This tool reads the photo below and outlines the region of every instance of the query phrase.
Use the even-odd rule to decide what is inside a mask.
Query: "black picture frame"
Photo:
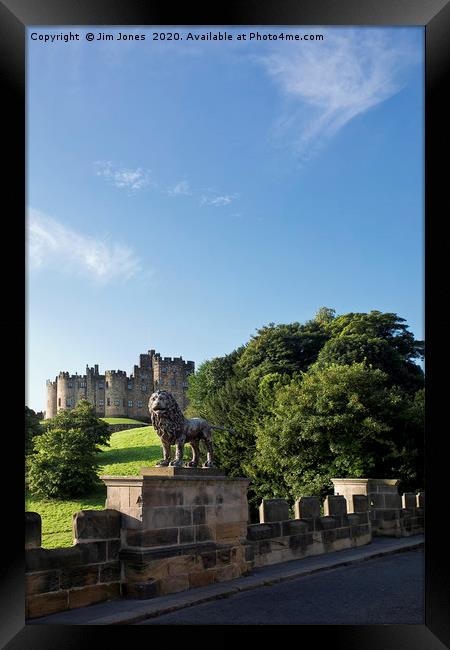
[[[4,132],[11,134],[11,144],[4,149],[5,176],[8,180],[2,190],[9,206],[8,219],[11,247],[17,246],[14,266],[5,266],[4,304],[17,304],[3,321],[3,342],[17,338],[13,364],[9,368],[7,393],[11,395],[10,382],[20,386],[24,376],[25,356],[21,357],[26,330],[26,312],[23,299],[24,277],[25,149],[25,28],[29,26],[58,25],[294,25],[423,26],[425,30],[425,84],[425,279],[425,326],[427,345],[426,388],[427,392],[426,445],[425,626],[300,626],[298,643],[310,632],[314,644],[330,643],[348,650],[379,648],[384,650],[448,648],[450,639],[448,546],[449,530],[445,479],[448,475],[446,456],[441,449],[446,433],[448,385],[444,378],[445,344],[450,322],[445,310],[448,299],[446,275],[448,257],[447,242],[441,231],[448,214],[446,148],[445,136],[449,109],[446,94],[450,56],[450,6],[448,0],[236,0],[213,5],[164,3],[160,0],[0,0],[0,75],[4,88]],[[108,640],[127,643],[120,629],[25,625],[24,613],[23,500],[23,440],[19,424],[13,441],[18,459],[17,470],[7,481],[7,502],[3,501],[4,536],[8,551],[3,555],[1,589],[1,645],[8,648],[58,648],[93,647],[94,641],[105,647]],[[235,635],[234,626],[223,626],[220,631],[179,631],[141,627],[127,628],[125,632],[129,640],[130,629],[151,629],[151,642],[155,643],[154,634],[162,634],[164,646],[185,644],[225,647]],[[9,411],[24,412],[19,390],[19,395],[9,403]]]

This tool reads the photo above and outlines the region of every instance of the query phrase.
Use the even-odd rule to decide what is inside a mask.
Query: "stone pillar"
[[[141,476],[127,477],[101,477],[107,487],[106,508],[121,511],[122,564],[124,595],[133,598],[145,598],[166,594],[241,576],[250,570],[250,563],[245,560],[245,548],[248,520],[247,490],[250,480],[243,478],[229,478],[216,468],[202,469],[170,467],[141,469]]]
[[[354,510],[354,496],[363,495],[367,497],[369,504],[370,519],[374,534],[394,536],[401,536],[401,516],[402,502],[401,497],[398,493],[398,488],[399,480],[395,479],[374,479],[362,478],[360,479],[331,479],[333,483],[335,494],[343,495],[346,499],[348,512],[353,514]]]

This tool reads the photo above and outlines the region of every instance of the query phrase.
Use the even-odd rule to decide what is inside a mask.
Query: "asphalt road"
[[[192,625],[299,624],[324,625],[424,624],[424,559],[423,550],[414,550],[365,561],[345,567],[337,568],[274,585],[240,593],[208,603],[194,606],[144,621],[139,625]]]

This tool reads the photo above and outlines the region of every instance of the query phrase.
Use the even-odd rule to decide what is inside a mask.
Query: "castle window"
[[[72,405],[72,399],[70,398],[66,398],[66,407],[71,407]]]
[[[128,407],[132,407],[133,406],[133,402],[132,400],[128,400]]]
[[[110,398],[107,398],[107,406],[111,406],[111,402]]]
[[[183,387],[186,388],[187,388],[189,384],[188,383],[187,381],[183,381]]]
[[[109,383],[110,382],[106,381],[106,388],[109,388]]]
[[[147,379],[148,377],[149,376],[145,373],[142,373],[141,376],[142,379]]]
[[[79,387],[80,388],[84,388],[86,387],[86,383],[84,382],[80,382]]]
[[[161,370],[162,373],[166,373],[167,371],[167,367],[162,367]]]
[[[141,386],[141,390],[142,392],[146,392],[147,390],[147,386],[146,384],[142,384]]]
[[[61,407],[61,398],[58,398],[58,406]]]
[[[170,381],[170,385],[172,386],[176,386],[176,382],[175,378],[172,378]]]
[[[99,390],[100,389],[103,389],[104,387],[103,381],[102,383],[101,381],[98,385]]]
[[[132,390],[133,386],[132,383],[128,383],[128,390]]]
[[[142,408],[142,401],[137,401],[137,406],[138,408]]]
[[[100,407],[104,407],[104,400],[99,400],[99,405]]]
[[[71,383],[68,383],[68,387],[69,389],[73,388],[73,383],[69,382]]]
[[[115,399],[114,401],[114,405],[116,406],[120,406],[120,401],[119,399]]]

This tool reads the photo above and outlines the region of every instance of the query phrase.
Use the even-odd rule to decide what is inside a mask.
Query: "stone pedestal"
[[[360,495],[367,496],[370,515],[370,519],[374,533],[380,535],[401,536],[401,523],[400,519],[402,504],[402,500],[397,487],[400,481],[396,479],[377,479],[363,478],[359,479],[332,479],[335,493],[346,497],[348,513],[355,512],[354,503]]]
[[[140,476],[126,477],[102,476],[107,488],[107,498],[105,507],[121,511],[121,529],[124,594],[130,597],[148,597],[165,594],[240,576],[250,569],[249,563],[245,561],[244,548],[247,533],[248,517],[247,491],[250,480],[243,478],[227,478],[222,471],[213,468],[203,469],[165,467],[161,468],[143,468]]]

